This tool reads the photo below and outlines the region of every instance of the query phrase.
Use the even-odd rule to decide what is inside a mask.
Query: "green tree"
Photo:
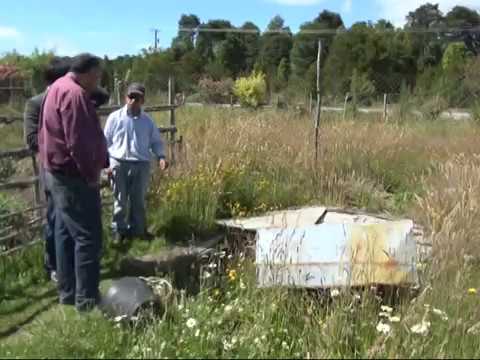
[[[444,35],[445,23],[445,19],[437,4],[426,3],[408,14],[406,18],[407,22],[405,28],[408,30],[416,30],[409,33],[410,40],[415,53],[414,54],[417,59],[417,67],[420,72],[427,66],[434,66],[440,63],[443,51]],[[434,30],[438,30],[437,34]]]
[[[202,57],[206,63],[215,59],[215,58],[218,53],[223,41],[225,41],[228,33],[227,31],[214,31],[215,29],[222,30],[235,29],[230,22],[226,20],[211,20],[204,24],[199,25],[199,31],[196,42],[196,49],[198,56]]]
[[[375,87],[373,83],[369,79],[367,74],[358,72],[357,69],[354,69],[351,80],[350,88],[350,92],[352,95],[352,102],[355,107],[361,104],[370,104],[371,99],[375,93]]]
[[[465,44],[462,42],[455,42],[449,44],[445,51],[443,55],[442,62],[442,67],[445,73],[451,74],[454,73],[459,74],[463,73],[467,57],[467,50]]]
[[[245,70],[248,74],[253,70],[254,66],[257,61],[259,55],[260,47],[260,30],[253,22],[247,22],[242,25],[241,30],[248,31],[243,33],[243,42],[245,49]]]
[[[102,66],[103,68],[101,80],[100,82],[101,86],[108,90],[111,94],[113,94],[114,84],[114,65],[113,61],[108,58],[108,56],[104,56],[103,62]]]
[[[328,94],[343,96],[349,90],[354,68],[367,76],[371,82],[375,84],[375,89],[379,94],[388,93],[398,93],[403,79],[413,86],[416,74],[415,59],[410,55],[410,51],[402,33],[394,31],[390,24],[384,20],[376,24],[361,22],[353,24],[349,31],[337,35],[332,44],[323,71],[324,86]]]
[[[445,17],[446,22],[447,26],[452,28],[459,29],[471,29],[476,27],[480,25],[480,14],[476,11],[463,6],[455,6],[449,11]]]
[[[198,16],[192,14],[188,15],[183,14],[178,22],[178,34],[172,41],[172,48],[176,60],[180,59],[183,55],[190,51],[194,50],[194,45],[196,30],[199,26],[201,22]]]
[[[300,32],[295,36],[291,55],[292,69],[294,75],[299,79],[303,81],[308,70],[312,64],[316,62],[318,50],[318,40],[322,38],[323,55],[328,57],[328,51],[335,36],[334,32],[344,26],[342,18],[339,14],[325,10],[316,17],[313,21],[304,23],[300,28]],[[317,31],[320,33],[315,33]]]
[[[283,58],[289,58],[293,42],[292,38],[292,34],[289,28],[284,26],[284,20],[279,16],[275,16],[270,22],[265,33],[261,37],[261,47],[259,59],[259,66],[266,74],[269,83],[271,86],[275,79],[278,66]]]
[[[175,62],[175,73],[177,74],[178,90],[181,91],[191,92],[200,79],[204,71],[204,62],[197,54],[194,50],[192,50],[184,54],[181,59]]]
[[[448,38],[453,41],[463,41],[469,52],[476,55],[480,55],[480,32],[472,30],[480,28],[480,14],[476,11],[463,6],[455,6],[446,16],[446,23],[449,28]]]
[[[286,88],[288,84],[289,72],[289,62],[287,58],[283,58],[280,63],[277,69],[276,82],[277,89],[282,89]]]
[[[216,56],[216,60],[226,68],[231,76],[236,77],[240,74],[245,71],[246,67],[247,49],[243,40],[242,39],[242,34],[236,33],[228,33],[225,40],[221,42],[218,52]]]
[[[469,95],[464,82],[465,67],[467,62],[467,50],[465,44],[462,42],[453,42],[448,45],[443,55],[442,62],[442,66],[443,74],[441,80],[440,86],[438,90],[440,94],[446,101],[449,106],[463,106],[469,101],[468,97]]]
[[[168,88],[168,80],[170,76],[175,73],[175,64],[173,54],[171,51],[162,51],[152,52],[144,51],[143,55],[134,59],[131,70],[131,78],[144,83],[151,93],[155,93],[161,91],[166,91]]]
[[[28,56],[22,55],[14,50],[5,54],[0,60],[0,64],[14,65],[18,68],[25,78],[30,78],[32,81],[32,93],[28,94],[28,96],[42,92],[45,89],[46,85],[44,78],[44,72],[47,66],[55,54],[51,51],[41,52],[37,49],[36,49]]]
[[[204,68],[204,74],[206,77],[211,79],[215,81],[220,81],[223,79],[232,77],[231,76],[231,74],[224,64],[217,59],[215,59],[206,64]]]
[[[464,79],[466,89],[468,92],[471,102],[476,102],[479,106],[480,104],[480,56],[472,57],[467,60],[465,67]]]

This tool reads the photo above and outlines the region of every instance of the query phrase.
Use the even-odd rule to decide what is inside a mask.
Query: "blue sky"
[[[44,50],[54,49],[60,55],[72,55],[79,52],[88,51],[101,56],[105,55],[114,56],[127,53],[134,54],[153,43],[153,27],[160,29],[160,47],[168,47],[177,30],[177,23],[182,13],[195,14],[203,21],[211,19],[225,19],[240,27],[248,19],[264,29],[272,17],[278,14],[284,18],[288,26],[294,31],[304,22],[312,19],[324,9],[339,12],[347,25],[360,20],[377,20],[381,18],[387,18],[397,25],[401,25],[407,13],[425,2],[417,0],[246,0],[239,1],[227,0],[182,0],[166,1],[142,0],[132,1],[120,0],[112,1],[90,0],[16,0],[3,2],[0,14],[0,54],[15,49],[21,53],[31,53],[35,47]],[[434,0],[440,3],[442,10],[446,11],[456,4],[463,4],[480,10],[480,0]]]

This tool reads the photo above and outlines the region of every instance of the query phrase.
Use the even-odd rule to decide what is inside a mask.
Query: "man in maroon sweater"
[[[102,228],[99,180],[101,170],[108,167],[108,153],[105,139],[94,106],[90,100],[90,94],[97,87],[101,74],[100,59],[90,54],[82,54],[75,57],[69,73],[55,82],[49,89],[42,106],[42,116],[40,120],[39,145],[39,156],[45,171],[45,183],[52,195],[55,211],[55,242],[57,254],[57,273],[60,303],[68,305],[75,305],[78,311],[91,310],[100,300],[99,292],[100,258],[102,243]]]

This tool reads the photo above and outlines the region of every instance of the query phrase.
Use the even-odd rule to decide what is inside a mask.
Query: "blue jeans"
[[[63,175],[46,171],[45,175],[47,187],[52,196],[55,210],[55,237],[58,284],[60,303],[64,304],[75,305],[79,311],[89,310],[97,304],[100,298],[99,290],[100,270],[100,262],[102,243],[101,201],[99,189],[91,187],[82,179]]]
[[[112,180],[114,200],[112,230],[123,235],[128,234],[135,236],[141,236],[145,234],[146,230],[146,220],[145,197],[147,192],[150,175],[150,163],[139,161],[119,161],[112,158],[110,162],[112,170]]]

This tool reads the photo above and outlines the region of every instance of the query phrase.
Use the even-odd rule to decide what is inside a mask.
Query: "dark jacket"
[[[45,92],[31,98],[27,101],[25,105],[24,118],[24,139],[26,144],[30,150],[36,153],[38,152],[38,125],[41,107],[45,96]]]
[[[31,98],[25,103],[24,118],[24,141],[30,150],[36,153],[38,152],[38,126],[40,111],[46,92],[42,92],[42,93]],[[91,99],[97,109],[98,108],[108,102],[109,98],[109,93],[105,89],[98,87],[91,95]]]

